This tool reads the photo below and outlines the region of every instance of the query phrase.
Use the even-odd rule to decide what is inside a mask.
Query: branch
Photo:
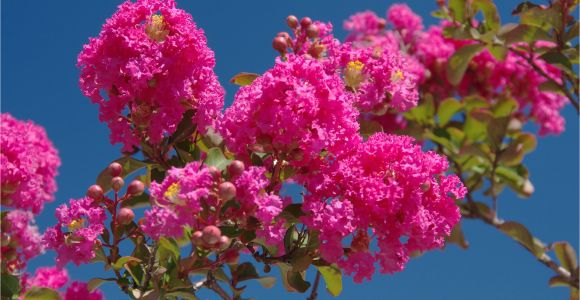
[[[558,89],[562,91],[572,104],[575,108],[580,115],[580,108],[579,104],[574,97],[566,87],[565,83],[560,84],[551,77],[543,70],[536,64],[532,57],[529,57],[523,54],[519,51],[515,49],[510,47],[509,50],[513,53],[522,58],[526,60],[535,71],[546,79],[550,82],[558,87]],[[576,85],[573,81],[571,85]]]
[[[158,246],[157,242],[154,242],[153,249],[153,250],[149,259],[147,269],[145,273],[145,277],[143,282],[142,287],[145,291],[148,287],[149,283],[151,279],[152,274],[155,261],[156,254],[157,252]]]
[[[318,295],[318,291],[317,290],[320,282],[321,274],[321,273],[317,271],[317,272],[313,287],[312,288],[310,296],[305,300],[314,300],[316,299]]]
[[[232,299],[222,287],[216,282],[215,278],[211,272],[210,270],[208,273],[207,279],[203,284],[203,285],[212,290],[217,294],[224,300],[230,300]]]

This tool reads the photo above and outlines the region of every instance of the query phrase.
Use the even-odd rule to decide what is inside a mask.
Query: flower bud
[[[192,235],[192,236],[191,240],[194,245],[198,246],[202,246],[203,244],[202,235],[204,234],[200,231],[195,231]]]
[[[227,249],[230,245],[230,241],[229,237],[225,236],[221,236],[218,241],[217,243],[217,247],[218,247],[220,251],[223,251]]]
[[[118,192],[124,185],[125,184],[123,178],[116,176],[118,177],[114,177],[111,182],[113,190],[116,192]]]
[[[101,200],[104,194],[104,193],[103,189],[98,185],[91,185],[87,191],[87,196],[96,201]]]
[[[225,201],[228,201],[232,199],[236,196],[236,188],[233,183],[227,181],[222,183],[218,186],[218,194],[221,199]]]
[[[234,160],[231,164],[228,165],[227,170],[231,178],[234,178],[242,174],[245,168],[245,166],[243,162],[238,160]]]
[[[530,196],[534,193],[535,189],[534,185],[532,183],[529,179],[526,179],[523,185],[522,190],[522,191],[525,195],[529,197]]]
[[[319,34],[319,30],[318,26],[312,24],[308,26],[306,30],[306,33],[309,38],[317,38]]]
[[[282,37],[276,37],[273,39],[272,46],[276,51],[277,51],[281,53],[286,53],[287,49],[287,45],[286,40]]]
[[[207,168],[209,172],[215,180],[219,179],[221,176],[221,172],[218,168],[214,166],[211,166]]]
[[[142,194],[143,194],[145,188],[144,183],[138,180],[133,180],[130,184],[127,189],[127,193],[132,196],[139,196]]]
[[[289,38],[290,40],[290,35],[286,32],[279,32],[277,35],[277,37],[281,37],[285,39],[287,41]]]
[[[298,24],[298,20],[296,16],[292,15],[290,15],[286,18],[287,26],[293,29],[297,28]]]
[[[131,223],[134,220],[135,216],[135,215],[132,209],[124,207],[119,210],[117,217],[117,219],[118,223],[122,225],[127,225]]]
[[[120,176],[122,172],[122,165],[116,162],[112,162],[108,167],[108,171],[111,176],[114,177]]]
[[[269,264],[265,264],[263,269],[264,273],[269,273],[271,270],[271,266]]]
[[[308,26],[312,24],[312,20],[308,17],[305,17],[301,19],[300,24],[303,28],[307,28]]]
[[[202,231],[202,240],[207,244],[211,246],[212,246],[218,242],[220,238],[221,234],[221,232],[219,228],[213,225],[210,225],[205,227]]]

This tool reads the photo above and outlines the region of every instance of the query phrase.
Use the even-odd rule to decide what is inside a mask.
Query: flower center
[[[169,31],[165,29],[164,17],[161,15],[156,14],[151,16],[151,20],[150,21],[146,27],[146,32],[147,34],[150,38],[159,42],[163,41],[169,33]]]
[[[401,70],[398,70],[394,72],[391,77],[391,81],[396,82],[400,80],[404,79],[405,76]]]
[[[67,227],[68,227],[69,231],[71,231],[71,232],[79,229],[83,227],[84,223],[85,220],[81,218],[79,219],[77,219],[70,222]]]
[[[345,79],[346,85],[354,90],[356,90],[359,86],[364,80],[364,76],[362,72],[365,64],[357,60],[355,61],[350,61],[347,65],[344,72]]]

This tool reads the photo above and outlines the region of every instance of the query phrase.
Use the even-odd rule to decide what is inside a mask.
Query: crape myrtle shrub
[[[578,299],[578,268],[574,249],[566,242],[543,243],[519,223],[504,220],[497,215],[498,199],[506,187],[527,198],[535,191],[523,159],[537,145],[536,135],[557,135],[566,129],[561,110],[568,104],[578,109],[578,78],[574,70],[578,60],[578,23],[574,17],[577,0],[556,0],[544,5],[524,2],[512,10],[520,23],[501,25],[495,4],[489,0],[461,0],[437,1],[439,9],[432,14],[441,21],[429,27],[405,4],[393,4],[383,16],[367,11],[355,13],[343,23],[348,34],[344,42],[333,37],[333,24],[288,15],[288,31],[276,34],[271,45],[279,54],[264,74],[240,73],[231,80],[240,86],[232,105],[224,109],[224,92],[214,72],[214,54],[191,16],[170,0],[125,1],[78,55],[80,91],[99,107],[99,119],[109,127],[111,144],[122,144],[122,157],[111,163],[85,193],[56,208],[54,225],[40,233],[34,222],[46,202],[53,201],[60,158],[43,128],[30,121],[17,120],[8,113],[1,114],[1,169],[2,233],[1,247],[2,299],[103,299],[98,286],[110,280],[132,299],[196,299],[197,290],[210,289],[223,299],[242,299],[246,280],[257,280],[266,288],[276,284],[270,269],[278,268],[286,291],[311,294],[308,299],[315,299],[322,278],[328,292],[337,297],[342,289],[342,276],[352,276],[357,284],[373,278],[373,274],[401,272],[410,259],[451,242],[467,249],[460,219],[478,219],[512,238],[554,272],[549,284],[570,287],[571,297]],[[66,265],[101,263],[112,277],[70,282]],[[57,252],[54,265],[26,272],[27,261],[47,251]],[[281,189],[287,184],[301,185],[303,192],[297,197],[282,196]],[[135,207],[146,207],[143,218],[135,219]],[[305,275],[308,268],[317,269],[313,283]],[[537,125],[532,133],[522,131],[528,121]],[[137,178],[126,184],[129,174]]]

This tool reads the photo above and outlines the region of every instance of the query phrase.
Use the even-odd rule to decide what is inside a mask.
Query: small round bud
[[[112,187],[115,192],[118,192],[124,185],[125,184],[123,178],[116,176],[118,177],[114,177],[111,182],[112,183]]]
[[[526,179],[523,185],[522,190],[522,191],[525,195],[529,197],[530,196],[534,193],[535,189],[534,185],[532,183],[529,179]]]
[[[301,19],[300,24],[303,28],[307,28],[308,26],[312,24],[312,20],[308,17],[305,17]]]
[[[263,269],[264,273],[269,273],[271,270],[271,266],[269,264],[265,264]]]
[[[319,34],[319,30],[318,26],[312,24],[308,26],[306,30],[306,33],[309,38],[317,38]]]
[[[281,53],[286,53],[287,49],[287,45],[286,40],[282,37],[276,37],[273,39],[272,46],[276,51],[277,51]]]
[[[384,29],[386,26],[386,20],[382,18],[380,18],[378,22],[378,25],[379,29]]]
[[[203,245],[203,241],[202,239],[203,233],[200,231],[195,231],[192,235],[192,236],[191,240],[194,245],[199,246]]]
[[[128,225],[129,224],[134,220],[135,216],[135,215],[132,209],[124,207],[120,209],[119,212],[117,216],[117,220],[120,224],[124,225]]]
[[[230,241],[229,237],[225,236],[221,236],[218,241],[217,244],[218,247],[220,251],[223,251],[227,249],[230,245]]]
[[[277,37],[281,37],[283,38],[287,41],[290,37],[290,35],[286,32],[279,32],[277,35]]]
[[[205,243],[212,246],[218,242],[220,238],[221,234],[221,232],[219,228],[213,225],[210,225],[205,227],[202,231],[202,238]]]
[[[214,166],[211,166],[207,168],[212,177],[216,180],[220,178],[221,176],[221,170]]]
[[[87,191],[87,196],[97,201],[103,198],[104,192],[100,185],[91,185]]]
[[[296,16],[292,15],[290,15],[286,18],[287,26],[293,29],[297,28],[298,24],[298,20]]]
[[[222,183],[218,186],[218,194],[221,199],[225,201],[228,201],[232,199],[236,196],[236,188],[233,183],[227,181]]]
[[[238,160],[234,160],[231,164],[228,165],[227,170],[229,174],[232,178],[234,178],[242,174],[245,168],[245,166],[243,162]]]
[[[122,172],[122,165],[116,162],[112,162],[108,167],[108,171],[111,176],[114,177],[120,176]]]
[[[130,184],[127,189],[127,193],[132,196],[139,196],[142,194],[143,194],[145,188],[144,183],[138,180],[133,180]]]
[[[421,184],[421,188],[423,192],[425,192],[429,191],[431,185],[430,181],[426,180],[428,181],[425,181],[425,182]]]

